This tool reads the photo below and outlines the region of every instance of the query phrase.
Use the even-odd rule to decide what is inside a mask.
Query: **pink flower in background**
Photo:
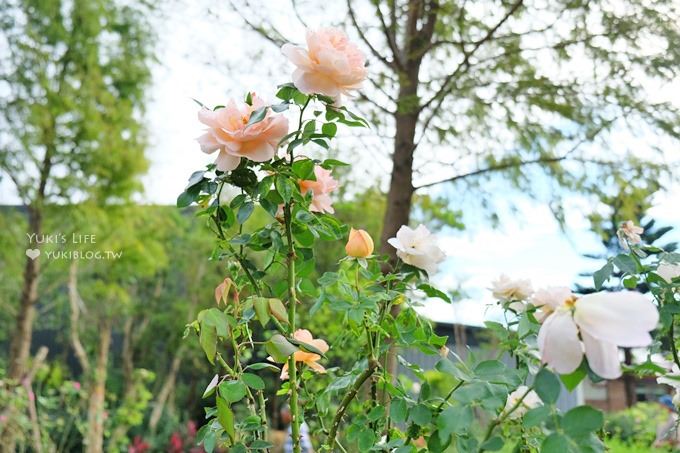
[[[77,381],[74,381],[73,383],[73,387],[76,391],[80,391],[81,387],[81,383]]]
[[[210,154],[219,151],[215,164],[220,171],[229,171],[235,169],[239,164],[242,157],[257,162],[264,162],[272,159],[276,154],[278,143],[288,132],[288,121],[285,116],[274,113],[268,108],[263,120],[248,126],[249,119],[252,113],[265,105],[261,98],[252,93],[252,106],[244,102],[237,104],[233,99],[228,102],[226,107],[213,111],[206,108],[201,109],[198,114],[199,121],[207,126],[206,132],[197,139],[203,152]]]
[[[650,345],[652,341],[649,331],[655,329],[659,319],[658,311],[652,302],[640,293],[628,291],[621,292],[600,292],[586,295],[579,298],[572,297],[566,301],[545,319],[539,332],[538,341],[542,362],[547,364],[561,374],[568,374],[574,371],[580,366],[584,353],[592,370],[600,376],[607,379],[615,379],[622,375],[617,347],[642,347]]]
[[[142,437],[138,435],[134,437],[133,442],[128,448],[128,453],[144,453],[150,450],[150,445],[141,438]]]
[[[282,48],[283,54],[297,67],[292,76],[294,84],[301,92],[309,94],[321,94],[334,98],[338,103],[342,95],[350,95],[353,90],[359,90],[367,75],[366,62],[365,56],[358,47],[349,40],[345,32],[336,28],[322,28],[317,30],[308,30],[306,36],[307,49],[289,44],[285,44]]]
[[[327,170],[317,164],[314,169],[316,181],[308,180],[301,180],[299,184],[301,192],[304,196],[310,189],[313,193],[310,211],[314,212],[329,213],[335,213],[332,204],[332,199],[328,194],[338,188],[338,182],[331,175],[331,171]]]

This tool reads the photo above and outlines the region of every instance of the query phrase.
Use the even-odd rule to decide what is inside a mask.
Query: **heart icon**
[[[25,253],[27,257],[32,258],[30,259],[35,260],[40,254],[41,253],[39,249],[32,249],[28,248],[30,249],[26,249]]]

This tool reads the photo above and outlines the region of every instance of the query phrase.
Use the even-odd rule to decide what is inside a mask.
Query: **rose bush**
[[[505,312],[505,322],[487,322],[486,327],[498,338],[496,357],[489,360],[462,359],[447,349],[445,337],[438,336],[429,322],[419,317],[414,308],[434,297],[451,303],[449,296],[428,282],[446,256],[434,236],[423,224],[413,229],[405,225],[390,242],[400,260],[396,263],[374,253],[373,239],[364,231],[346,226],[333,216],[332,195],[338,185],[332,170],[345,164],[337,159],[313,160],[314,147],[332,150],[331,141],[344,128],[367,127],[366,121],[339,104],[340,96],[352,94],[366,77],[364,56],[340,29],[324,29],[307,33],[307,49],[286,45],[282,51],[296,66],[292,82],[278,87],[277,103],[267,104],[252,94],[213,109],[202,108],[198,117],[209,129],[198,140],[204,152],[220,151],[216,162],[192,174],[186,189],[178,198],[178,207],[197,205],[196,215],[204,217],[217,238],[211,259],[225,262],[225,279],[215,282],[216,307],[201,311],[185,332],[196,334],[207,358],[217,371],[202,395],[211,405],[206,412],[207,421],[196,436],[208,453],[221,446],[233,452],[268,450],[269,394],[285,398],[290,406],[292,449],[301,452],[300,434],[303,421],[314,428],[313,440],[320,451],[443,451],[453,445],[458,452],[497,451],[509,443],[518,451],[602,451],[603,414],[588,406],[578,406],[563,414],[555,407],[562,384],[571,390],[589,375],[594,379],[618,377],[621,373],[618,346],[649,346],[649,360],[624,370],[640,374],[666,374],[666,369],[651,361],[652,352],[678,361],[673,334],[673,316],[679,312],[677,267],[680,256],[641,244],[637,227],[626,223],[619,234],[630,252],[613,257],[594,277],[598,289],[618,268],[628,292],[575,295],[567,288],[550,288],[534,292],[531,282],[503,277],[492,284],[492,292]],[[340,340],[301,327],[299,310],[311,316],[323,306],[336,313],[344,337],[362,352],[351,367],[342,369],[329,362],[325,354]],[[397,356],[412,377],[391,376],[384,362],[393,349],[413,349],[437,357],[435,371],[448,377],[452,387],[443,395],[433,392],[423,368]],[[311,279],[317,241],[346,241],[347,256],[339,258],[336,270]],[[268,213],[270,221],[263,226],[248,222],[256,208]],[[671,351],[662,351],[660,342],[652,343],[650,331],[669,336]],[[642,282],[650,289],[653,299],[632,291]],[[292,111],[297,123],[290,131],[286,111]],[[276,388],[268,390],[266,382],[276,382]]]

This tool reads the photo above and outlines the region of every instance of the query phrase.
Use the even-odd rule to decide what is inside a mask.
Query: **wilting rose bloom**
[[[316,372],[323,374],[326,372],[325,368],[317,362],[321,359],[321,355],[300,350],[294,353],[293,355],[295,362],[302,362]],[[294,332],[293,337],[294,338],[299,341],[313,346],[323,353],[327,352],[329,348],[328,344],[324,340],[318,339],[314,339],[312,335],[308,330],[303,329],[299,329]],[[288,379],[288,361],[283,365],[280,378],[284,380]]]
[[[639,244],[641,241],[641,234],[645,231],[642,227],[635,225],[631,219],[622,223],[619,228],[617,232],[618,239],[620,244],[625,250],[629,250],[629,244]]]
[[[257,162],[264,162],[270,160],[275,156],[278,144],[283,137],[288,133],[288,121],[286,117],[272,112],[269,108],[263,121],[247,126],[252,112],[266,105],[261,98],[252,93],[252,105],[242,102],[238,103],[232,99],[227,103],[226,107],[213,111],[203,107],[198,114],[199,121],[207,126],[206,132],[197,139],[203,152],[210,154],[220,151],[215,163],[219,171],[229,171],[235,169],[239,164],[242,157]]]
[[[396,237],[388,239],[388,243],[394,247],[397,251],[397,256],[405,263],[424,270],[430,275],[436,273],[438,266],[446,257],[443,251],[438,247],[435,236],[431,234],[427,227],[421,224],[415,230],[404,225],[397,232]]]
[[[659,317],[657,310],[653,303],[640,293],[625,291],[620,292],[600,292],[569,299],[544,320],[539,332],[538,344],[542,362],[547,364],[561,374],[571,373],[579,367],[584,353],[592,370],[603,378],[612,379],[618,378],[622,374],[618,353],[618,347],[644,347],[650,345],[653,339],[648,332],[656,327]]]
[[[303,93],[312,94],[321,94],[334,98],[338,103],[342,95],[350,95],[352,91],[360,89],[367,75],[367,70],[365,66],[365,56],[357,46],[350,41],[344,31],[336,28],[323,28],[316,30],[308,30],[306,36],[307,49],[289,44],[285,44],[282,48],[282,53],[297,67],[292,76],[294,85]]]
[[[312,199],[310,207],[310,211],[324,213],[335,213],[334,208],[332,206],[332,200],[329,194],[338,188],[338,182],[331,176],[331,172],[318,165],[313,170],[317,181],[309,180],[302,180],[299,182],[300,190],[303,195],[312,190]]]
[[[663,263],[658,266],[656,273],[666,281],[666,282],[671,283],[673,279],[680,276],[680,264],[675,264]]]
[[[539,309],[535,315],[538,321],[541,322],[554,311],[566,303],[574,296],[568,287],[548,287],[536,291],[530,299],[531,304]]]
[[[529,387],[522,385],[508,395],[503,413],[509,413],[518,402],[524,396],[520,404],[508,417],[511,419],[516,419],[522,417],[528,410],[540,406],[542,403],[538,395],[532,390],[527,393]]]

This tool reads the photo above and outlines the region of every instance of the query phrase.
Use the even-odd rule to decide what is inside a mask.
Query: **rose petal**
[[[599,340],[582,331],[581,334],[585,348],[585,352],[590,368],[598,375],[606,379],[615,379],[621,376],[622,372],[618,355],[618,347],[614,344]]]
[[[648,332],[656,328],[659,318],[657,309],[649,299],[640,293],[629,291],[619,292],[602,292],[585,295],[576,302],[575,308],[574,319],[582,332],[586,332],[593,337],[622,347],[637,347],[648,346],[653,341]]]
[[[542,362],[547,364],[561,374],[568,374],[574,371],[580,366],[583,356],[583,349],[578,337],[578,329],[570,313],[560,311],[554,313],[547,318],[539,330],[538,343]]]

